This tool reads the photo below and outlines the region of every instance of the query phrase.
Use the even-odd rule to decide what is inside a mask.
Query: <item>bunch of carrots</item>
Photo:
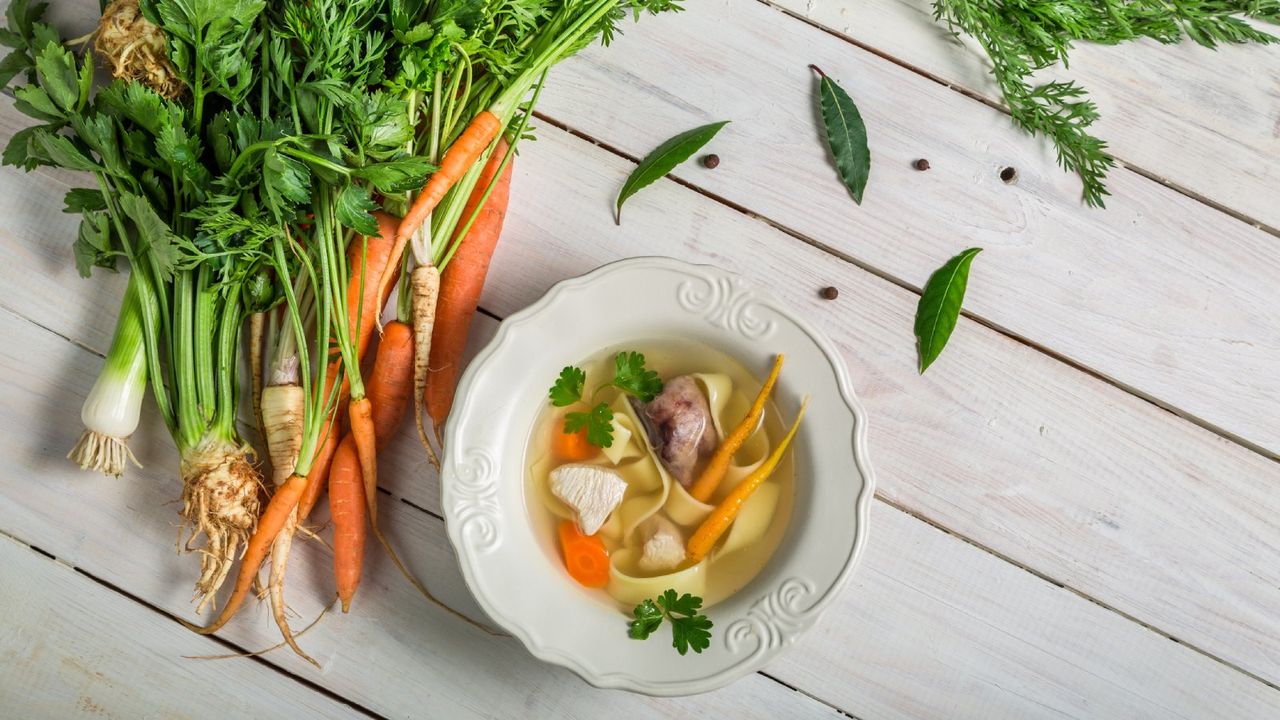
[[[197,611],[214,604],[226,579],[232,586],[212,623],[191,629],[212,634],[232,619],[252,592],[266,596],[286,643],[306,658],[286,620],[284,586],[294,538],[317,536],[312,514],[328,490],[336,595],[347,612],[358,590],[371,535],[415,587],[434,601],[426,585],[410,573],[378,523],[378,455],[392,442],[411,407],[427,458],[439,468],[441,429],[452,407],[466,340],[507,210],[515,156],[549,69],[598,39],[606,44],[624,16],[678,9],[673,0],[305,0],[111,1],[94,36],[67,43],[43,19],[44,4],[13,0],[6,13],[7,43],[15,48],[0,73],[35,124],[15,134],[3,161],[29,169],[50,165],[89,174],[94,182],[67,195],[67,210],[83,216],[73,254],[82,275],[125,265],[131,274],[110,353],[82,413],[86,430],[70,457],[83,467],[119,477],[132,457],[126,442],[136,428],[147,386],[181,454],[186,544],[202,556]],[[247,334],[253,409],[239,407],[241,339]],[[242,440],[241,425],[257,426],[263,447]],[[99,63],[114,76],[106,85],[94,85]]]

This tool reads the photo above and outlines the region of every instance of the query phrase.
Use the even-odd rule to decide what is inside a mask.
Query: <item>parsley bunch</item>
[[[683,656],[690,649],[699,654],[709,647],[713,622],[700,612],[703,599],[688,593],[678,596],[674,589],[668,589],[655,600],[647,598],[633,609],[634,620],[630,621],[628,634],[634,640],[647,640],[661,625],[665,618],[672,628],[672,646]]]
[[[1083,201],[1090,206],[1103,207],[1105,174],[1115,163],[1104,141],[1090,134],[1089,127],[1098,117],[1097,107],[1074,81],[1033,85],[1031,78],[1035,72],[1058,63],[1068,64],[1068,53],[1076,41],[1116,44],[1145,37],[1170,45],[1187,38],[1212,49],[1220,43],[1276,43],[1279,38],[1254,28],[1244,18],[1280,23],[1280,3],[1275,0],[1191,0],[1171,3],[1160,0],[933,0],[934,16],[952,30],[973,36],[991,60],[992,71],[1014,121],[1027,132],[1047,136],[1056,147],[1058,163],[1066,170],[1076,172],[1083,181]]]
[[[614,378],[598,387],[592,395],[593,399],[603,389],[613,387],[644,402],[650,402],[663,390],[663,384],[656,372],[646,368],[644,355],[637,352],[619,352],[615,357],[615,371]],[[590,444],[603,448],[611,447],[613,440],[613,413],[607,402],[599,402],[586,411],[577,411],[566,413],[564,427],[564,433],[574,433],[585,429],[587,440]],[[580,367],[566,366],[548,393],[552,406],[565,407],[581,402],[587,375]]]

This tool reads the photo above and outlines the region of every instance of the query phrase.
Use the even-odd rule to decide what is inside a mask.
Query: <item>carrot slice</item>
[[[566,568],[569,574],[581,585],[591,588],[602,588],[607,585],[609,577],[609,555],[602,541],[597,537],[582,534],[576,523],[566,519],[559,524],[558,532]]]
[[[560,432],[554,432],[552,441],[554,454],[559,458],[566,461],[581,461],[591,459],[598,453],[598,449],[588,442],[585,428],[572,433],[564,429],[562,420],[559,424]]]

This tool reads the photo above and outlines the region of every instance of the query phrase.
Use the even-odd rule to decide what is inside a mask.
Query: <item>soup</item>
[[[758,423],[745,423],[763,383],[755,374],[722,352],[684,340],[661,340],[608,349],[565,371],[551,394],[551,401],[539,415],[529,441],[526,497],[536,530],[546,534],[571,578],[606,594],[626,610],[669,589],[703,598],[704,608],[721,601],[747,584],[765,565],[782,538],[792,509],[794,476],[791,454],[781,454],[771,472],[765,466],[787,431],[772,401],[765,404]],[[722,512],[721,503],[746,479],[752,488],[721,535],[707,544],[703,523]],[[716,482],[704,477],[718,451],[729,459]],[[720,447],[740,424],[746,438],[732,455]],[[573,565],[575,543],[587,543],[587,568]]]

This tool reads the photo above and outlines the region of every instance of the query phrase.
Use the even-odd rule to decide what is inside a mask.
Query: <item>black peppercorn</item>
[[[720,158],[715,154],[708,154],[703,157],[702,164],[708,169],[714,169],[720,164]]]
[[[1017,170],[1011,166],[1007,166],[1000,171],[999,176],[1002,181],[1007,184],[1011,184],[1015,183],[1018,177]]]
[[[819,294],[823,299],[830,300],[835,300],[838,296],[839,292],[838,289],[832,286],[829,286],[822,289]]]
[[[919,171],[927,171],[930,167],[930,162],[926,159],[922,158],[916,160],[913,164],[914,168]]]

